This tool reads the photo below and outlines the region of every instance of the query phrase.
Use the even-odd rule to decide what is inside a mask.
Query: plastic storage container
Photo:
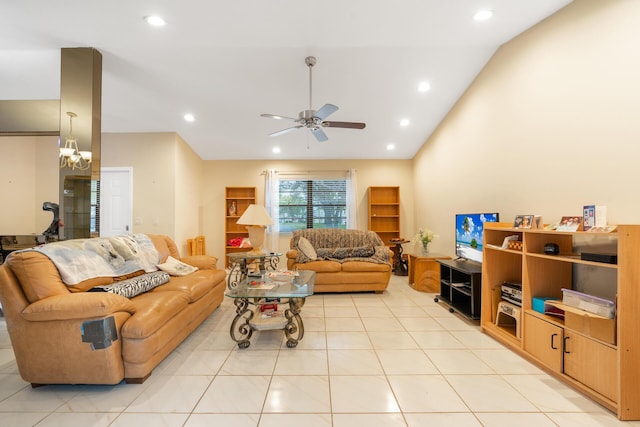
[[[572,290],[562,288],[563,296],[563,304],[605,317],[611,319],[615,317],[615,302],[605,299],[586,294]]]

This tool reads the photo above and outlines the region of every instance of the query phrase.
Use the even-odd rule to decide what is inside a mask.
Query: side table
[[[436,293],[440,293],[440,266],[436,260],[441,259],[451,259],[450,256],[434,253],[421,254],[409,253],[408,256],[409,261],[408,276],[408,285],[418,291]]]
[[[405,276],[408,274],[407,269],[407,261],[403,257],[403,250],[402,245],[410,242],[411,241],[400,238],[398,239],[393,239],[389,240],[389,243],[395,245],[395,247],[391,247],[391,249],[394,253],[393,264],[393,274],[400,276]]]

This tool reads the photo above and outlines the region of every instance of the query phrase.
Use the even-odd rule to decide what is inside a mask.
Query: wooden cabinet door
[[[531,354],[547,367],[557,372],[562,372],[563,358],[563,329],[553,324],[526,313],[524,317],[525,322],[524,327],[526,332],[523,335],[523,340],[524,350]]]
[[[616,350],[603,344],[581,335],[574,333],[569,330],[565,330],[564,367],[564,373],[589,387],[615,402],[618,402],[617,391],[618,386],[617,377],[617,357]]]

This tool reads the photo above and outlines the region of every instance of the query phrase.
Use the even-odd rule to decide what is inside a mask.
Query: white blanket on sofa
[[[42,253],[51,259],[56,266],[64,283],[68,285],[73,285],[94,277],[116,277],[142,270],[148,273],[159,270],[156,266],[159,261],[159,254],[149,237],[143,234],[133,234],[113,237],[78,239],[56,242],[36,247],[32,249]]]

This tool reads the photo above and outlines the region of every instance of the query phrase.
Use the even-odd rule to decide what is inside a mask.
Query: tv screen
[[[461,258],[478,262],[482,262],[482,252],[484,225],[487,222],[498,222],[499,218],[499,213],[477,213],[473,214],[456,214],[456,256]]]

